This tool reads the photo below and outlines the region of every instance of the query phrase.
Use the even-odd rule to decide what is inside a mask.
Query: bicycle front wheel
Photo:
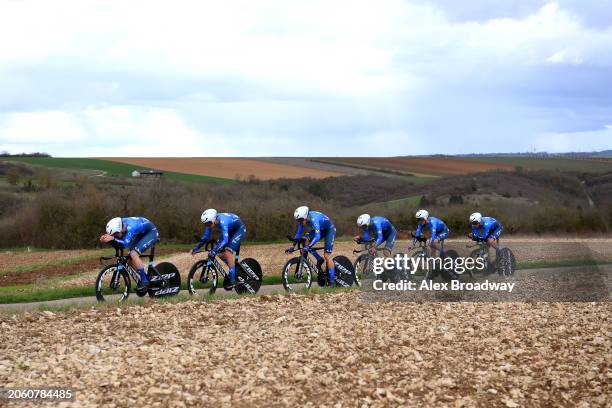
[[[355,280],[358,286],[361,286],[362,282],[360,280],[373,279],[376,277],[374,275],[372,262],[369,262],[369,254],[363,254],[358,256],[354,263],[355,275]]]
[[[289,259],[283,268],[282,273],[282,280],[283,286],[286,291],[293,291],[310,288],[312,284],[312,270],[306,262],[300,262],[300,257],[296,257]]]
[[[109,265],[101,270],[96,280],[95,287],[96,297],[98,301],[115,300],[122,302],[128,298],[131,285],[131,281],[125,269],[118,269],[117,265]]]
[[[207,260],[200,260],[193,265],[189,272],[187,280],[187,287],[190,295],[196,295],[200,293],[205,293],[207,289],[209,294],[214,294],[218,284],[218,275],[215,269],[209,265],[207,265]]]

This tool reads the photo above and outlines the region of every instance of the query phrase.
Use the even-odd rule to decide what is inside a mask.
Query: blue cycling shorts
[[[489,237],[493,237],[494,239],[499,240],[499,238],[503,232],[503,226],[501,226],[496,229],[490,232]]]
[[[385,239],[386,242],[385,249],[391,252],[393,248],[396,239],[397,233],[396,229],[394,227]]]
[[[448,236],[450,231],[448,230],[450,229],[447,229],[441,233],[438,234],[436,238],[440,240],[438,241],[444,241]]]
[[[159,234],[157,228],[153,228],[146,233],[142,235],[136,240],[135,239],[129,249],[136,251],[140,256],[148,249],[155,245],[159,240]]]
[[[227,249],[236,255],[239,255],[241,244],[244,239],[245,239],[246,235],[246,227],[247,226],[243,225],[229,238],[229,242],[225,248]]]
[[[336,229],[333,225],[325,231],[322,231],[322,237],[324,240],[324,253],[333,253],[333,247],[336,233]],[[310,242],[314,238],[315,234],[314,230],[310,230],[306,235],[306,236]]]

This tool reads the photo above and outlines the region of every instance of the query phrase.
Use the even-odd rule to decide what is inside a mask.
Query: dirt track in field
[[[0,315],[0,383],[5,387],[29,387],[70,386],[77,389],[75,406],[330,406],[450,406],[506,406],[609,406],[612,402],[612,303],[460,303],[362,302],[358,293],[302,296],[266,296],[227,301],[161,304],[57,313],[45,312],[12,316]],[[35,406],[32,402],[18,406]]]
[[[317,169],[281,163],[276,163],[254,159],[238,158],[104,158],[107,160],[131,164],[138,166],[197,175],[233,179],[238,178],[242,179],[252,175],[262,180],[282,178],[300,178],[304,177],[321,178],[339,176],[347,173],[341,172]]]
[[[405,172],[415,172],[425,174],[463,174],[500,169],[513,169],[514,166],[503,164],[471,161],[458,158],[442,157],[417,157],[367,158],[358,157],[354,158],[346,157],[341,158],[323,158],[326,162],[339,164],[346,163],[352,165],[361,165],[376,168],[386,169]]]
[[[62,251],[26,252],[16,252],[6,251],[0,254],[0,286],[6,286],[42,282],[47,279],[76,275],[86,271],[100,269],[99,256],[110,255],[110,251],[94,250],[86,250]],[[161,246],[157,253],[162,257],[176,253],[177,249],[168,249]],[[59,261],[66,261],[66,263],[54,263]],[[17,270],[21,267],[28,270]]]
[[[26,251],[22,250],[18,251],[5,250],[0,252],[0,271],[7,271],[24,266],[42,264],[68,258],[74,258],[86,256],[93,254],[91,250],[68,250],[46,251]]]

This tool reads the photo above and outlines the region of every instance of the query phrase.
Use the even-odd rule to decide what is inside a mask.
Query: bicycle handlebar
[[[124,247],[116,241],[112,240],[107,243],[107,244],[115,249],[115,256],[103,256],[99,258],[100,262],[105,261],[117,259],[124,259],[128,257],[124,253]],[[144,257],[153,260],[154,256],[154,251],[155,247],[153,246],[149,254],[143,254],[139,257]]]
[[[411,233],[411,237],[412,235],[413,240],[423,243],[425,243],[427,242],[427,238],[422,236],[417,237],[412,231]]]
[[[355,254],[365,252],[370,250],[370,249],[376,241],[373,239],[367,240],[359,239],[355,241],[358,243],[356,244],[363,244],[365,247],[362,249],[354,249],[353,252]],[[386,250],[384,249],[386,248],[381,247],[376,247],[377,252]]]
[[[213,249],[216,242],[214,239],[207,239],[209,240],[205,241],[203,247],[204,247],[204,251],[209,251]],[[196,235],[194,235],[194,239],[195,238],[197,242],[201,243],[201,237]],[[197,251],[193,253],[195,253],[204,252],[200,250]]]
[[[295,245],[297,245],[297,250],[302,249],[305,245],[306,239],[304,238],[296,239],[290,235],[286,235],[287,239]],[[311,247],[309,252],[320,250],[324,250],[324,247]]]

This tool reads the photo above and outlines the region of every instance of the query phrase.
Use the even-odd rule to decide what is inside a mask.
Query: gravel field
[[[267,296],[210,302],[159,303],[121,308],[104,308],[57,313],[40,312],[0,317],[0,383],[5,387],[76,387],[76,406],[352,406],[497,406],[508,407],[531,406],[603,407],[612,405],[612,303],[466,303],[362,302],[358,292],[322,295]],[[34,406],[34,403],[21,403],[17,406]]]

